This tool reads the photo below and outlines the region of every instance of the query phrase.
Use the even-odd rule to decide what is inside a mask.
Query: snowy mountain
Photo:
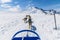
[[[55,10],[53,9],[49,10],[45,10],[41,8],[35,7],[35,8],[40,10],[44,12],[46,14],[54,15],[52,14],[56,13],[54,14],[60,14],[60,11]]]
[[[0,11],[0,40],[11,40],[12,37],[17,32],[21,30],[27,29],[28,27],[27,27],[28,24],[25,24],[24,21],[22,20],[26,15],[31,15],[33,23],[34,26],[38,29],[36,31],[39,35],[41,39],[41,40],[60,40],[60,30],[54,30],[55,27],[55,23],[54,23],[54,15],[46,15],[46,14],[50,14],[50,13],[53,14],[54,11],[53,10],[48,10],[48,11],[46,11],[42,9],[39,9],[35,7],[29,7],[27,10],[24,11],[18,12],[15,11],[15,12],[13,11],[12,12],[11,11],[9,12],[9,11]],[[56,14],[57,27],[60,28],[60,15]],[[16,12],[16,13],[15,12]],[[23,35],[24,35],[24,34]]]

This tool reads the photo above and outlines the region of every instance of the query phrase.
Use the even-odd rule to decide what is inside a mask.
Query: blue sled
[[[21,39],[26,40],[41,40],[39,36],[36,32],[29,30],[24,30],[17,32],[12,38],[12,40],[23,40]],[[31,32],[37,35],[37,37],[29,37],[29,36],[22,38],[24,37],[14,37],[18,34],[22,32]]]
[[[24,39],[23,40],[36,40],[40,38],[36,37],[24,37]],[[22,38],[23,37],[18,37],[20,38],[15,38],[12,40],[22,40]]]

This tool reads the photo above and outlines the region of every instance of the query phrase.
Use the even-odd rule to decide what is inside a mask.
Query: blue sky
[[[1,0],[0,3],[4,3],[10,5],[10,6],[14,6],[18,5],[23,9],[27,8],[28,5],[40,8],[48,10],[46,9],[50,10],[48,9],[59,9],[60,7],[60,0]]]

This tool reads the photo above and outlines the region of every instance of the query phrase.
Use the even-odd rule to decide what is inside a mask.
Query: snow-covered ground
[[[55,27],[54,22],[54,16],[52,15],[46,15],[40,10],[32,8],[34,9],[30,10],[32,9],[24,11],[20,13],[14,13],[16,14],[7,12],[3,11],[5,12],[0,12],[0,40],[11,40],[14,34],[20,30],[28,29],[27,28],[27,23],[26,25],[22,19],[27,15],[31,15],[33,23],[33,25],[38,29],[36,31],[39,35],[41,39],[42,40],[60,40],[60,30],[54,30]],[[56,14],[57,21],[57,25],[59,28],[60,24],[60,15]]]

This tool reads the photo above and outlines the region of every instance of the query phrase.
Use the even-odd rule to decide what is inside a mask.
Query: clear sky
[[[47,9],[59,9],[60,7],[60,0],[1,0],[0,3],[1,5],[1,3],[5,3],[11,6],[15,6],[18,5],[23,9],[25,9],[28,5],[33,6],[40,8]]]

